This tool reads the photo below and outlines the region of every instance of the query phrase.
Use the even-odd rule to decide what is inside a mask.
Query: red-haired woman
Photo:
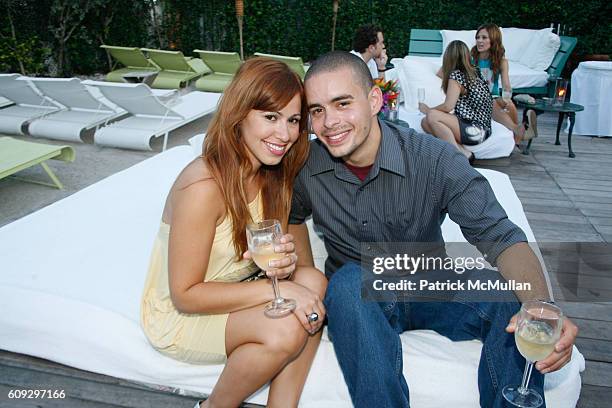
[[[247,248],[245,229],[248,223],[272,218],[280,220],[286,229],[294,178],[308,155],[307,116],[303,86],[299,77],[283,63],[256,57],[244,63],[226,90],[208,129],[202,155],[190,163],[177,178],[168,196],[145,287],[141,308],[141,323],[150,343],[160,352],[175,359],[196,364],[225,363],[225,367],[208,400],[201,403],[201,407],[235,407],[264,384],[271,382],[268,403],[272,407],[296,407],[320,338],[320,328],[325,315],[322,299],[326,288],[325,276],[313,268],[298,267],[289,279],[279,280],[280,292],[297,303],[294,313],[284,318],[272,319],[264,316],[264,305],[274,298],[269,279],[248,279],[258,270],[251,260],[241,258]],[[290,236],[285,236],[276,252],[285,252],[289,255],[275,264],[277,277],[287,277],[295,268],[294,245]],[[306,317],[314,312],[320,318],[314,322]]]
[[[498,83],[501,76],[502,89],[508,92],[512,91],[509,78],[509,65],[505,55],[505,49],[502,43],[502,34],[500,28],[494,24],[484,24],[477,29],[475,46],[470,50],[473,63],[479,67],[482,75],[488,83],[491,94],[495,96],[499,95]],[[528,113],[529,128],[527,130],[523,124],[519,123],[517,109],[510,98],[496,98],[494,102],[492,118],[497,122],[512,130],[514,134],[515,143],[536,137],[536,118],[535,113],[532,109]]]

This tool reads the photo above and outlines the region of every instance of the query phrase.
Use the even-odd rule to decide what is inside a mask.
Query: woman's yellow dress
[[[141,304],[141,323],[145,334],[152,345],[160,352],[174,359],[197,364],[209,364],[222,363],[226,361],[225,338],[225,327],[229,314],[187,314],[177,311],[170,297],[168,270],[168,246],[170,226],[162,221],[153,249]],[[236,259],[232,237],[232,223],[228,215],[223,222],[217,226],[204,282],[236,282],[241,281],[252,275],[258,270],[253,261]],[[248,205],[253,220],[257,221],[262,219],[262,208],[260,195]]]

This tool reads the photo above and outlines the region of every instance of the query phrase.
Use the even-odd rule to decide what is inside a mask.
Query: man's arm
[[[301,266],[314,267],[314,262],[309,237],[308,231],[306,223],[299,224],[289,224],[288,229],[289,233],[293,235],[295,239],[295,251],[298,258],[297,262],[297,266]]]
[[[551,295],[548,290],[548,286],[539,260],[528,244],[525,242],[518,242],[505,249],[497,258],[497,264],[500,274],[507,280],[514,280],[518,282],[529,282],[532,290],[520,291],[515,292],[521,303],[530,300],[551,300]]]

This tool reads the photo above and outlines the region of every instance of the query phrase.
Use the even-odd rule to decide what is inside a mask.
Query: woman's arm
[[[501,63],[500,66],[500,71],[502,84],[502,88],[505,90],[511,90],[511,86],[509,78],[509,66],[508,62],[506,58],[503,58]]]
[[[273,298],[273,292],[268,280],[241,283],[203,282],[206,274],[217,223],[225,216],[224,204],[216,183],[212,180],[205,180],[192,184],[184,189],[176,190],[172,199],[172,211],[168,255],[169,285],[171,298],[178,311],[185,313],[226,313],[250,307],[267,302]]]
[[[433,109],[448,113],[452,111],[455,107],[459,97],[462,91],[462,87],[457,81],[453,79],[449,79],[447,89],[445,101],[441,104],[429,109]]]

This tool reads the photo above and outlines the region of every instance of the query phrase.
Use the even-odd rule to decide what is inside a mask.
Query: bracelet
[[[378,72],[386,72],[387,70],[388,69],[383,69],[377,68]]]

